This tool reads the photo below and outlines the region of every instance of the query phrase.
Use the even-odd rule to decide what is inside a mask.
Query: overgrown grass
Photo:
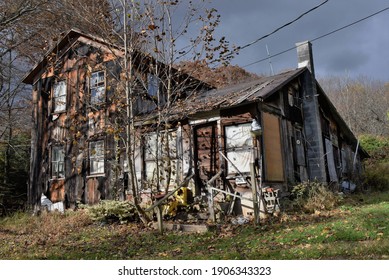
[[[176,232],[166,232],[161,235],[157,231],[132,223],[124,225],[118,223],[104,226],[94,223],[84,211],[70,212],[63,215],[55,213],[34,217],[21,213],[0,220],[0,259],[389,259],[389,192],[365,195],[359,194],[346,197],[338,208],[330,211],[325,210],[314,214],[299,214],[289,215],[285,214],[270,220],[258,227],[252,225],[236,226],[228,224],[223,225],[216,231],[203,234],[187,234]]]

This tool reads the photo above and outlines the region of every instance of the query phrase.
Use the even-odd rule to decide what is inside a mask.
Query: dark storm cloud
[[[340,74],[346,71],[351,75],[366,75],[378,79],[389,80],[389,34],[388,30],[389,22],[389,10],[353,26],[329,36],[313,42],[313,48],[316,72],[320,75],[333,75]],[[273,35],[242,51],[231,63],[243,66],[267,57],[266,45],[271,55],[295,46],[296,42],[311,40],[376,12],[389,6],[389,1],[375,0],[329,0],[326,4],[296,22]],[[260,0],[214,0],[211,5],[218,10],[222,17],[222,22],[219,29],[219,34],[224,35],[233,43],[237,45],[244,45],[272,31],[324,1]],[[297,67],[296,51],[294,50],[269,60],[276,72]],[[269,61],[265,61],[245,68],[253,72],[269,74],[270,68]]]

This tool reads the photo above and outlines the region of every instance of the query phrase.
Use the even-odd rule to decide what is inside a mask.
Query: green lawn
[[[64,214],[43,214],[37,218],[21,213],[0,220],[0,259],[198,259],[389,259],[389,192],[364,195],[354,195],[345,199],[340,207],[334,210],[310,215],[306,214],[284,214],[258,227],[251,225],[235,226],[228,224],[221,225],[217,231],[200,234],[191,234],[175,232],[166,232],[161,235],[156,231],[138,224],[118,225],[100,225],[93,223],[83,211],[71,212]]]

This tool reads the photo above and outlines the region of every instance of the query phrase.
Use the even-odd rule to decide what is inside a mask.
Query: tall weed
[[[338,204],[340,200],[340,196],[328,189],[328,186],[324,185],[323,183],[306,181],[308,182],[303,182],[295,186],[292,191],[292,197],[293,201],[292,205],[299,210],[309,213],[314,213],[315,211],[330,210],[334,209]]]

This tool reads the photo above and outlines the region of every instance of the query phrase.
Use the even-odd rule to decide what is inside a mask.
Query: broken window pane
[[[105,102],[105,72],[103,71],[98,71],[100,72],[96,72],[92,73],[90,81],[91,104],[97,104]]]
[[[66,109],[66,81],[60,81],[54,84],[53,95],[53,101],[54,111],[55,113],[65,111]]]
[[[63,146],[55,146],[53,147],[52,148],[52,159],[51,163],[52,171],[52,178],[63,178],[65,177],[64,168],[64,151]]]

